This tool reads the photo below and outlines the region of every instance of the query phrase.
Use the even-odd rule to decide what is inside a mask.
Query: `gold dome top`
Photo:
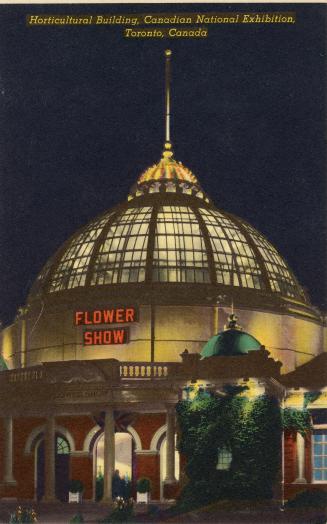
[[[173,157],[170,143],[166,143],[164,152],[160,161],[144,171],[139,178],[137,183],[141,184],[153,181],[160,181],[169,180],[187,182],[191,184],[198,185],[198,180],[189,169],[184,166],[181,162],[177,162]]]

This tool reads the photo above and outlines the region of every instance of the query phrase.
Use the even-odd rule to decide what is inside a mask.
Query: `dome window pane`
[[[84,284],[87,271],[89,266],[90,258],[94,248],[95,243],[105,224],[113,213],[105,214],[101,219],[93,221],[79,234],[72,239],[67,250],[66,250],[53,274],[50,286],[50,292],[74,288]]]
[[[208,230],[213,251],[217,277],[219,283],[223,280],[223,284],[252,288],[257,287],[258,289],[262,288],[262,280],[256,279],[256,287],[253,280],[253,275],[261,276],[261,271],[254,252],[242,232],[238,230],[236,225],[228,217],[224,217],[220,212],[213,210],[201,210],[202,215],[206,226]],[[229,269],[229,274],[225,271]],[[231,252],[232,256],[228,256]]]
[[[197,218],[191,208],[178,206],[164,206],[159,209],[157,219],[157,225],[155,235],[155,246],[153,256],[153,280],[173,282],[198,282],[209,281],[209,272],[205,245],[200,228],[197,222]],[[170,269],[166,272],[161,270],[166,267]],[[195,271],[196,266],[199,266],[200,271]],[[160,268],[159,272],[156,268]]]
[[[289,271],[285,262],[272,245],[260,234],[248,224],[244,224],[257,246],[262,256],[269,276],[272,283],[272,289],[287,296],[297,298],[302,298],[302,293],[299,286],[290,271]]]
[[[134,208],[128,209],[119,217],[112,224],[100,248],[94,264],[94,270],[91,283],[94,285],[98,284],[102,278],[103,271],[105,271],[105,284],[116,283],[137,282],[144,281],[145,277],[145,269],[149,230],[152,208],[148,207],[138,209]]]

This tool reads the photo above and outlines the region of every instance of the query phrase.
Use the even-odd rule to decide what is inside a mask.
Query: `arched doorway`
[[[55,469],[55,492],[57,499],[63,502],[68,501],[69,464],[70,447],[67,440],[61,434],[56,434],[56,446]],[[36,494],[37,500],[41,500],[44,496],[45,484],[45,464],[44,441],[43,436],[37,443],[35,447],[36,461]]]
[[[132,435],[126,432],[115,432],[115,470],[119,470],[120,477],[132,482],[134,477],[133,470],[134,463],[133,458],[134,445]],[[96,490],[95,495],[96,500],[101,500],[103,488],[102,478],[103,480],[104,462],[104,436],[102,432],[95,441],[94,450],[94,469]]]

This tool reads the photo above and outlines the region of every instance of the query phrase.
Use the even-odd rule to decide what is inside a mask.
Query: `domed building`
[[[175,449],[174,405],[183,394],[183,386],[192,379],[225,380],[229,377],[264,377],[280,381],[280,387],[302,388],[295,373],[323,356],[323,324],[321,318],[284,259],[266,238],[246,221],[216,207],[202,188],[196,175],[174,158],[169,133],[169,98],[167,94],[167,138],[160,161],[142,172],[125,201],[97,217],[70,237],[44,266],[31,289],[25,306],[20,309],[13,324],[1,331],[1,368],[0,388],[7,400],[3,406],[5,453],[1,466],[3,481],[2,496],[51,500],[55,497],[67,500],[67,478],[79,478],[85,485],[85,498],[96,498],[96,478],[103,473],[105,498],[111,498],[111,474],[117,468],[134,481],[142,475],[152,479],[154,499],[174,498],[179,474],[179,457]],[[312,467],[302,459],[301,472],[294,456],[289,467],[289,485],[299,478],[311,483]],[[244,331],[241,337],[233,325],[223,333],[223,327],[232,311],[239,315]],[[327,468],[321,468],[322,479],[327,482]],[[266,382],[257,387],[265,390]]]
[[[160,161],[142,173],[125,202],[99,216],[69,238],[44,267],[31,290],[24,313],[12,329],[12,338],[20,338],[20,324],[24,323],[26,345],[12,346],[8,341],[4,346],[4,356],[10,367],[28,366],[43,362],[80,359],[113,358],[129,361],[179,361],[179,356],[186,346],[191,352],[199,352],[210,336],[222,328],[233,304],[247,330],[262,340],[273,356],[283,362],[283,372],[290,371],[322,350],[322,327],[319,316],[283,258],[264,236],[244,220],[216,208],[203,191],[195,175],[172,157],[171,145],[167,143]],[[85,324],[93,332],[105,323],[86,315],[94,310],[101,311],[117,306],[137,308],[137,321],[129,324],[127,343],[111,346],[97,341],[95,352],[92,335],[85,342]],[[73,319],[80,309],[82,318]]]

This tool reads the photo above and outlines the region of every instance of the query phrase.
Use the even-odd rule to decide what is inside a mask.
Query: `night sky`
[[[324,284],[326,200],[325,137],[326,106],[325,5],[272,4],[268,5],[190,4],[126,5],[60,5],[0,6],[1,177],[0,280],[0,318],[5,324],[11,321],[18,306],[24,304],[30,286],[45,262],[74,231],[93,217],[125,199],[130,187],[145,168],[159,160],[164,140],[163,100],[164,72],[164,48],[173,50],[172,139],[176,158],[192,170],[216,206],[246,219],[268,238],[286,259],[302,284],[308,290],[314,305],[325,308],[326,288]],[[26,13],[124,13],[204,11],[296,11],[297,23],[293,25],[227,25],[209,26],[209,37],[202,40],[141,40],[123,39],[121,26],[59,27],[25,27]]]

